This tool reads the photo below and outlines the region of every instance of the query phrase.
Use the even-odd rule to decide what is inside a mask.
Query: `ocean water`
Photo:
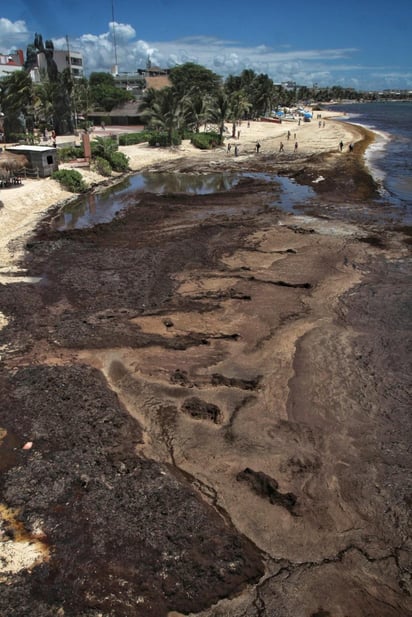
[[[342,105],[333,108],[345,113],[345,119],[351,122],[371,129],[377,133],[377,137],[375,141],[366,153],[365,157],[374,177],[380,183],[382,199],[398,207],[404,221],[412,222],[412,102],[379,102],[375,103],[366,103]]]

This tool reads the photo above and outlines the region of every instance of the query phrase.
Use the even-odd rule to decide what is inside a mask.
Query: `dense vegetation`
[[[118,145],[117,140],[107,137],[97,137],[91,142],[92,158],[92,163],[98,172],[105,176],[110,176],[112,171],[123,172],[129,170],[128,157],[124,154],[118,151]],[[83,146],[66,146],[58,149],[58,156],[59,162],[64,162],[79,158],[84,158]],[[146,141],[148,140],[146,135]]]
[[[52,178],[56,180],[67,190],[74,193],[80,193],[84,192],[87,188],[81,174],[76,170],[69,170],[65,169],[63,170],[56,171],[52,174]]]

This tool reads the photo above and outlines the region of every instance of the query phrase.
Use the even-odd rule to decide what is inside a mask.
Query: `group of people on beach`
[[[293,152],[297,153],[299,148],[299,144],[297,140],[297,136],[296,131],[293,135]],[[282,140],[281,142],[280,140],[278,153],[285,153],[285,146]],[[240,144],[235,143],[234,146],[234,156],[237,157],[239,153]],[[261,149],[261,145],[258,140],[255,145],[255,151],[258,155]],[[286,137],[287,141],[290,141],[292,137],[292,134],[290,130],[287,130]],[[341,153],[344,149],[344,144],[341,139],[338,146]],[[228,142],[227,147],[227,154],[231,153],[232,148],[232,144]],[[319,120],[319,127],[325,127],[326,125],[325,120]],[[354,146],[351,142],[348,146],[348,151],[353,153]],[[240,131],[238,131],[237,136],[238,140],[240,137]],[[320,119],[322,115],[318,114],[318,119]],[[248,120],[248,128],[250,127],[250,123]]]
[[[280,141],[279,148],[279,153],[285,152],[284,151],[284,145],[282,141]],[[297,152],[298,148],[298,141],[296,141],[296,133],[295,135],[294,152]]]
[[[354,147],[353,143],[350,143],[348,146],[348,150],[349,152],[353,152]],[[340,152],[342,152],[344,147],[344,144],[342,140],[341,140],[339,144],[339,148]]]
[[[234,156],[237,157],[239,152],[238,144],[235,144],[234,147]],[[229,154],[231,151],[232,145],[233,144],[229,143],[227,145],[227,153]]]

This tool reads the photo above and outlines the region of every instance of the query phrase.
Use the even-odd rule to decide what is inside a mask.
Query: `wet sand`
[[[47,216],[29,242],[22,266],[26,276],[41,277],[41,282],[0,286],[0,302],[7,324],[2,331],[1,397],[3,402],[3,426],[9,438],[2,441],[1,498],[29,536],[42,536],[51,553],[30,571],[3,568],[2,612],[7,616],[34,615],[118,616],[287,617],[405,617],[411,613],[409,512],[410,502],[408,445],[411,432],[407,395],[410,379],[408,348],[410,280],[407,238],[364,215],[377,190],[362,163],[362,152],[372,135],[357,128],[335,128],[358,136],[354,157],[334,151],[277,155],[279,135],[267,138],[258,157],[251,149],[235,159],[224,151],[203,158],[186,151],[169,160],[150,162],[153,169],[206,172],[235,169],[282,173],[317,188],[317,197],[308,216],[285,215],[272,206],[281,189],[261,176],[246,178],[228,192],[197,196],[147,194],[113,223],[88,230],[54,231]],[[3,524],[8,540],[13,540],[13,524]],[[33,449],[20,450],[30,439]]]

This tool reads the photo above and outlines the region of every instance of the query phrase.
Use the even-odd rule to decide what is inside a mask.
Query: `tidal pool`
[[[274,175],[253,173],[237,174],[225,173],[202,174],[145,172],[130,176],[118,184],[100,193],[90,194],[83,196],[67,205],[56,219],[53,227],[59,231],[92,227],[98,224],[110,222],[130,201],[126,198],[132,194],[136,194],[136,207],[139,203],[138,194],[143,192],[156,194],[181,193],[196,195],[204,195],[227,191],[234,187],[244,177],[263,179],[280,185],[282,190],[278,199],[267,205],[277,207],[285,211],[291,211],[301,203],[306,203],[315,193],[310,187],[302,186],[287,178]]]

